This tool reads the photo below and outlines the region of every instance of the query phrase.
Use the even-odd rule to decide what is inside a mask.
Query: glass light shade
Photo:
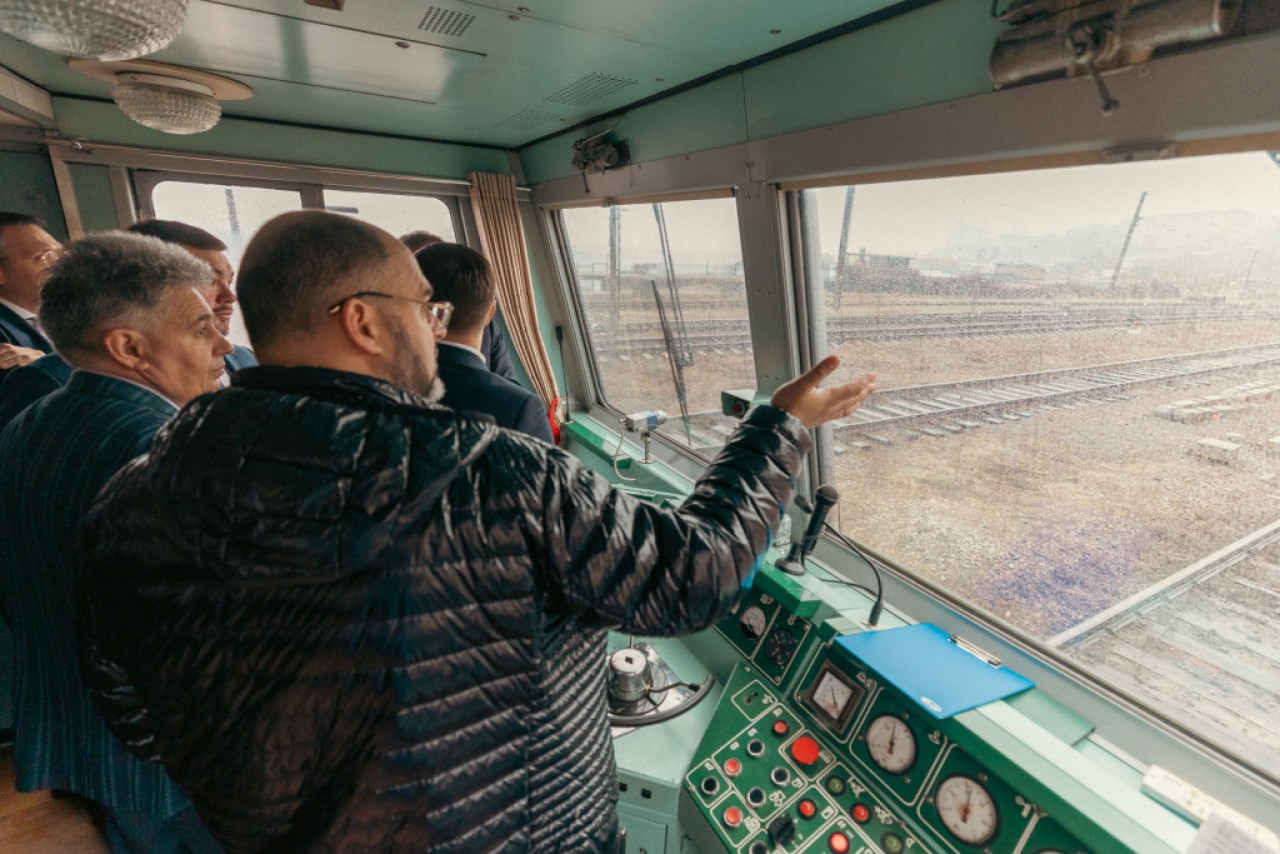
[[[189,0],[0,0],[0,30],[24,41],[61,54],[91,57],[112,61],[130,59],[157,51],[168,45],[181,32]]]
[[[221,107],[219,101],[208,94],[153,85],[129,83],[115,86],[112,93],[116,104],[130,119],[152,129],[173,134],[192,134],[209,130],[217,124],[221,114]]]

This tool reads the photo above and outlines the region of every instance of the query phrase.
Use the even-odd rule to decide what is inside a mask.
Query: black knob
[[[770,839],[775,845],[787,846],[796,836],[796,826],[790,814],[784,812],[768,825],[767,831]]]

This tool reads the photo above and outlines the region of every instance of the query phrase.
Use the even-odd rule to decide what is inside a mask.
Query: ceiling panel
[[[192,0],[184,32],[171,46],[147,58],[221,73],[241,80],[256,89],[254,99],[223,104],[227,115],[511,147],[616,110],[887,7],[892,0],[643,0],[526,0],[530,5],[442,0],[348,0],[344,12],[314,7],[299,0]],[[109,98],[109,86],[68,71],[63,58],[0,36],[0,62],[57,94]]]

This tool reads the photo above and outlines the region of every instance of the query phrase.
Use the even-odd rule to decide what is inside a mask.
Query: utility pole
[[[1134,214],[1113,272],[1110,288],[1112,295],[1114,294],[1119,273],[1131,241],[1132,236],[1140,219],[1140,214],[1144,203],[1148,193],[1143,191]]]
[[[1255,249],[1252,257],[1241,288],[1241,297],[1246,296],[1249,282],[1252,270],[1256,261],[1257,255],[1259,250]]]
[[[834,307],[838,312],[842,303],[842,294],[847,274],[847,249],[849,233],[855,190],[855,186],[849,186],[846,191],[840,239],[838,248],[834,281]]]
[[[610,296],[610,325],[615,335],[619,334],[620,318],[621,286],[620,279],[620,227],[621,209],[616,205],[611,205],[609,211],[609,253],[607,277],[607,286]]]
[[[233,243],[236,245],[242,244],[242,240],[235,198],[232,188],[226,187],[224,191]]]

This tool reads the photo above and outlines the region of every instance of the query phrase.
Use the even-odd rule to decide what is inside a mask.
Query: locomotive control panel
[[[619,813],[628,832],[628,851],[738,854],[950,852],[954,854],[1050,854],[1183,851],[1195,828],[1142,795],[1134,785],[1105,783],[1095,758],[1085,758],[1078,744],[1088,732],[1087,721],[1065,728],[1044,720],[1053,701],[1044,698],[997,702],[944,719],[935,718],[837,641],[867,628],[839,603],[857,595],[810,576],[798,579],[770,569],[763,570],[737,612],[704,636],[658,644],[679,659],[682,679],[700,680],[699,664],[719,682],[709,700],[683,718],[621,736],[614,742],[619,762]],[[680,767],[673,775],[649,774],[657,751]],[[666,805],[676,806],[676,824],[660,828],[658,812]]]

